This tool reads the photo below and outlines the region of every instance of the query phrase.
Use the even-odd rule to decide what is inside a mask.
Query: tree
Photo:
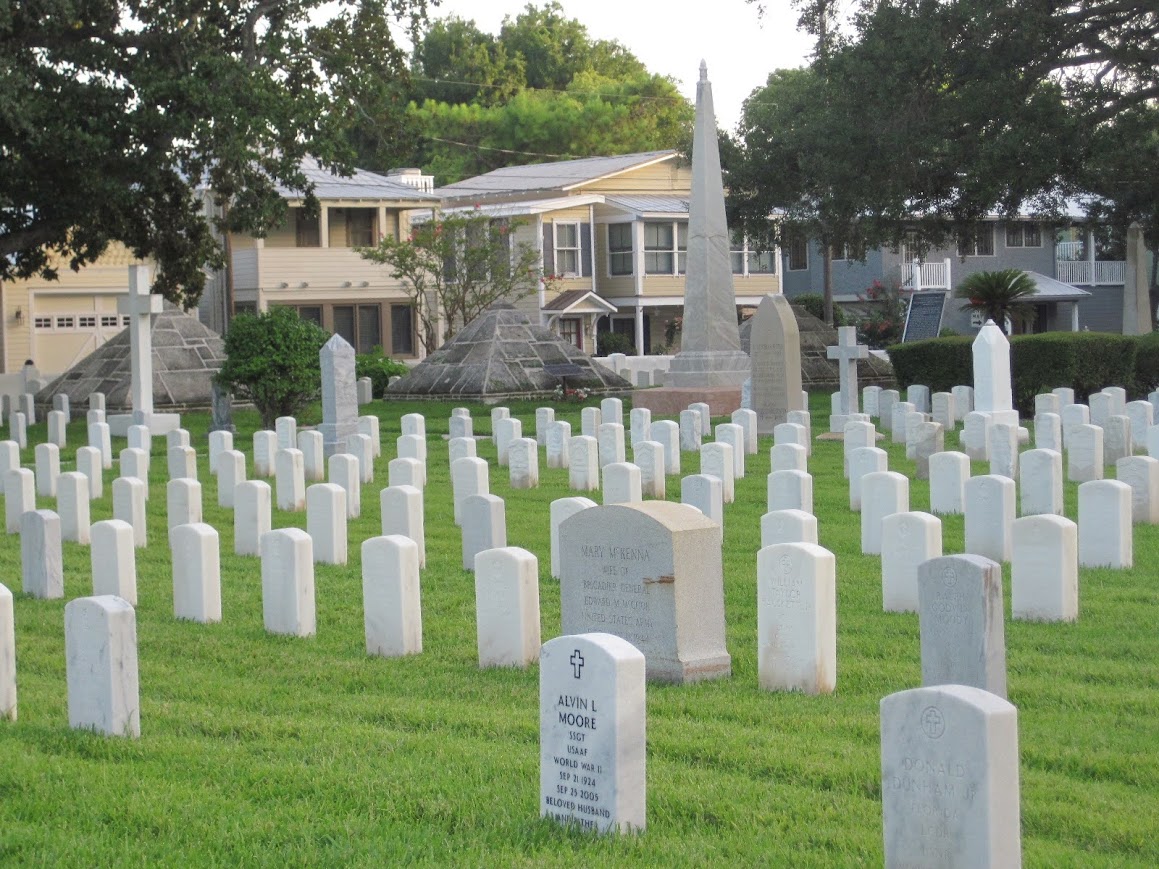
[[[95,260],[113,240],[124,242],[138,257],[155,259],[159,267],[154,290],[187,307],[197,301],[205,285],[205,265],[220,267],[224,261],[213,231],[227,228],[259,235],[282,219],[285,207],[277,185],[303,191],[312,205],[312,191],[299,167],[308,154],[335,171],[351,169],[353,153],[344,133],[355,117],[368,116],[383,124],[402,110],[394,85],[407,68],[390,28],[396,17],[416,26],[427,0],[359,0],[342,5],[322,24],[313,21],[324,0],[214,2],[193,0],[175,5],[161,0],[98,0],[80,4],[65,0],[0,5],[0,281],[39,275],[54,278],[60,260],[75,269]],[[195,188],[204,182],[226,214],[212,226]]]
[[[319,352],[330,336],[317,324],[303,319],[290,307],[273,307],[266,312],[258,314],[240,314],[232,320],[224,338],[226,360],[215,379],[222,386],[230,390],[238,397],[252,402],[261,416],[263,428],[273,430],[278,416],[295,416],[320,394],[321,371]]]
[[[987,319],[992,320],[1001,327],[1008,318],[1015,333],[1032,321],[1035,315],[1035,307],[1028,300],[1035,295],[1036,289],[1034,282],[1024,271],[1017,269],[975,272],[966,277],[954,292],[955,297],[968,300],[960,307],[961,311],[978,311]]]
[[[409,239],[399,241],[387,235],[376,247],[359,249],[365,259],[388,266],[394,278],[402,282],[409,296],[418,320],[421,339],[427,352],[431,353],[484,310],[498,301],[515,301],[536,291],[543,276],[538,251],[534,246],[514,240],[514,231],[521,223],[505,219],[493,219],[479,212],[467,213],[435,213],[431,220],[413,224]]]
[[[861,256],[868,245],[878,240],[883,232],[869,205],[889,181],[885,175],[886,163],[876,159],[879,141],[871,126],[855,121],[861,114],[856,95],[836,86],[814,68],[775,71],[745,102],[738,130],[740,151],[728,173],[729,202],[735,218],[749,236],[770,247],[777,240],[787,247],[796,235],[819,240],[824,258],[824,320],[833,324],[831,261],[833,248],[848,248],[853,256]],[[778,222],[770,229],[770,214],[779,214]]]
[[[412,85],[403,125],[393,125],[390,140],[383,138],[378,118],[367,117],[352,134],[362,167],[374,169],[402,164],[422,166],[443,185],[504,166],[552,159],[678,148],[690,135],[693,109],[670,78],[649,73],[643,64],[618,42],[591,39],[584,24],[566,17],[560,4],[551,1],[540,8],[530,4],[518,16],[505,18],[498,36],[481,32],[474,22],[453,18],[432,22],[412,54]]]

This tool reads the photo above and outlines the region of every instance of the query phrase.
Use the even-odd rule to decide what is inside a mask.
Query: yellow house
[[[594,334],[610,330],[625,334],[642,353],[675,352],[666,339],[677,334],[683,305],[691,167],[672,150],[501,168],[436,190],[443,202],[443,211],[478,209],[493,216],[517,218],[524,221],[515,238],[539,248],[545,273],[555,277],[539,293],[516,303],[590,354],[595,352]],[[732,238],[734,287],[738,308],[756,306],[765,294],[781,292],[777,253],[749,250],[742,236]]]
[[[0,315],[3,325],[0,337],[3,374],[18,373],[29,360],[43,374],[58,374],[71,367],[124,328],[129,321],[117,312],[117,299],[128,294],[128,265],[139,262],[122,244],[112,244],[96,262],[74,272],[64,260],[57,263],[58,280],[47,280],[41,277],[0,283]]]
[[[272,304],[295,308],[302,317],[319,323],[327,331],[340,334],[362,354],[378,346],[393,358],[415,358],[421,349],[416,337],[414,311],[402,284],[391,277],[388,268],[361,258],[354,248],[372,245],[387,234],[396,238],[409,231],[409,213],[417,208],[429,208],[439,200],[432,192],[433,178],[415,169],[394,170],[386,176],[357,169],[351,177],[338,177],[308,161],[301,167],[314,186],[320,206],[317,216],[307,215],[300,192],[285,189],[281,191],[288,205],[286,220],[263,238],[234,234],[227,240],[231,270],[212,277],[201,305],[201,321],[220,332],[227,321],[226,282],[232,278],[235,312],[267,310]]]

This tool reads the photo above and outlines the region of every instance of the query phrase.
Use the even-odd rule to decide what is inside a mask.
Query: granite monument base
[[[680,388],[717,387],[740,387],[751,376],[752,366],[750,358],[742,349],[713,351],[681,351],[673,357],[665,377],[666,385]]]
[[[732,387],[681,387],[669,386],[637,390],[631,392],[632,408],[648,408],[654,416],[676,416],[692,403],[703,402],[709,405],[711,417],[726,416],[741,407],[741,386]]]

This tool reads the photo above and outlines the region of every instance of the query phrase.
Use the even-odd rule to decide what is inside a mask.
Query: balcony
[[[915,258],[909,269],[903,269],[903,282],[902,289],[915,291],[935,289],[951,290],[951,262],[948,258],[941,261],[929,262],[921,262]]]
[[[400,282],[393,278],[388,267],[363,259],[352,248],[290,247],[266,247],[254,249],[242,249],[234,252],[233,259],[235,288],[239,290],[258,289],[265,291],[307,289],[312,293],[321,290],[339,291],[354,288],[364,291],[397,289],[401,287]]]
[[[1071,260],[1059,258],[1056,262],[1056,279],[1065,283],[1077,286],[1090,286],[1123,285],[1125,281],[1125,261]]]

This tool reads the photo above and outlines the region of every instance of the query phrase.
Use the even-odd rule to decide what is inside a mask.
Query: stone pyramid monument
[[[838,345],[837,330],[798,305],[790,305],[797,323],[800,343],[802,388],[812,391],[836,391],[839,387],[839,375],[838,362],[827,358],[827,347]],[[892,367],[889,362],[871,353],[868,358],[858,361],[858,386],[877,385],[889,388],[894,387],[894,376]],[[740,324],[740,339],[743,350],[747,353],[749,349],[752,322],[751,317]]]
[[[568,366],[565,376],[567,389],[582,388],[598,393],[612,394],[631,390],[630,384],[548,329],[533,324],[527,314],[509,303],[496,303],[478,316],[442,347],[417,365],[410,373],[388,387],[386,396],[394,398],[421,398],[454,397],[484,399],[549,396],[561,383],[560,375],[551,373],[552,366]]]
[[[225,359],[223,339],[193,316],[166,302],[162,311],[151,318],[153,406],[158,412],[210,407],[212,398],[212,378],[220,369]],[[36,396],[36,405],[51,406],[53,395],[67,393],[71,408],[87,408],[89,395],[95,392],[104,393],[107,413],[132,413],[130,329],[126,328],[45,387]]]

